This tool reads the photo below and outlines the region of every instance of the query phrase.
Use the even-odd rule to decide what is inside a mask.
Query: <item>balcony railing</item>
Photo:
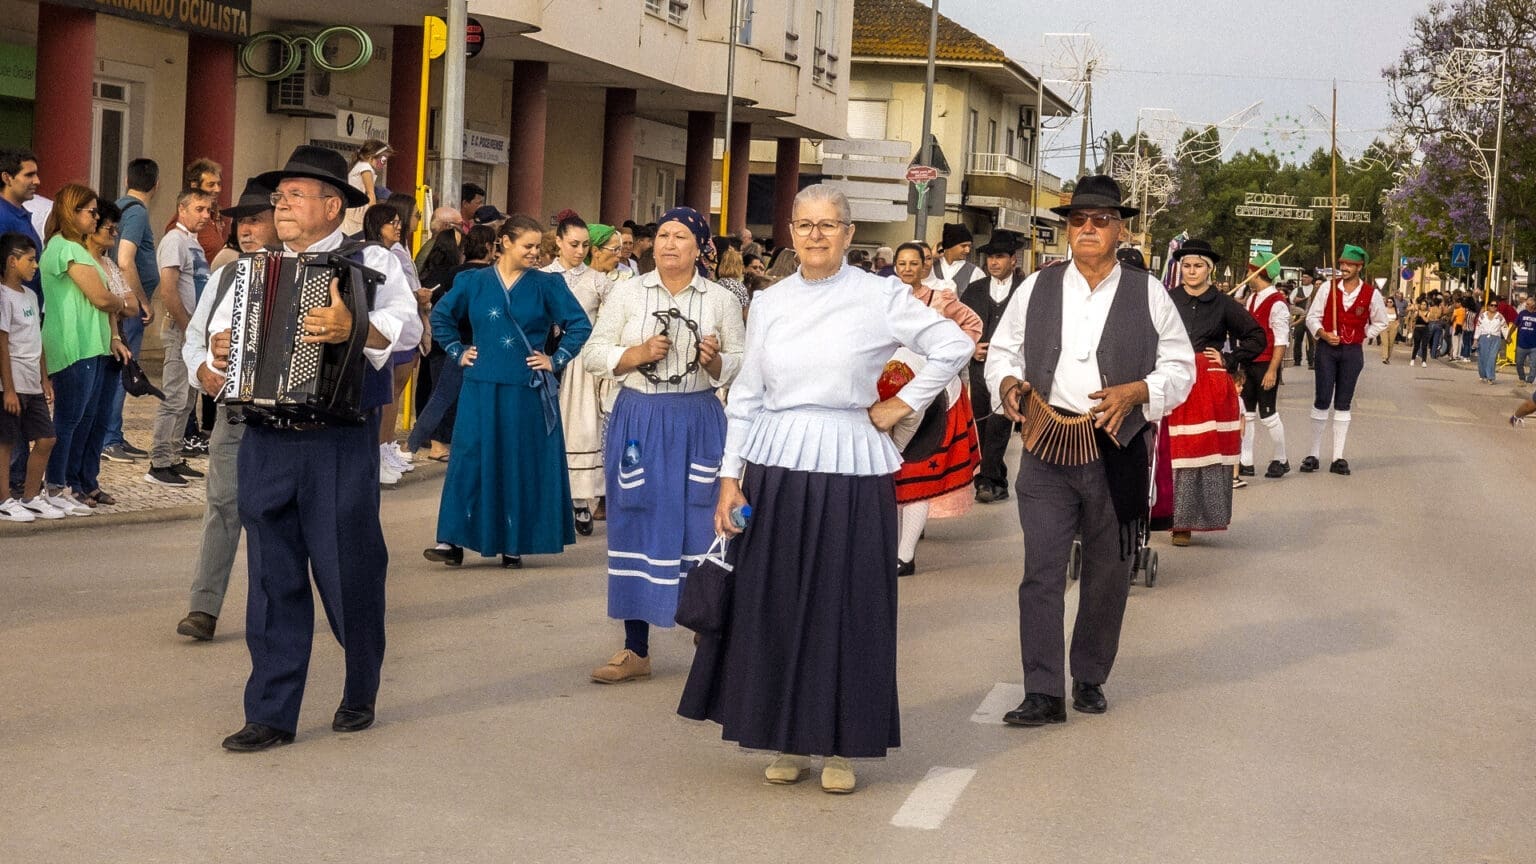
[[[969,162],[968,174],[983,176],[1005,176],[1027,183],[1033,182],[1033,167],[1011,155],[999,153],[972,153]]]

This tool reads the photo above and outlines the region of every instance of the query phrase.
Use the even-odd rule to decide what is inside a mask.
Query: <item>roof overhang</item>
[[[1036,98],[1039,79],[1013,61],[1000,62],[988,61],[962,61],[939,58],[935,62],[936,67],[968,71],[1000,91],[1006,96],[1023,101]],[[1068,117],[1076,113],[1075,107],[1047,86],[1043,92],[1043,116]],[[926,58],[913,58],[854,55],[852,63],[863,63],[906,66],[926,66]]]

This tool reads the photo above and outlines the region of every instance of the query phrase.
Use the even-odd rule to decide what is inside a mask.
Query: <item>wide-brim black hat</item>
[[[341,192],[347,207],[360,207],[369,205],[368,196],[362,191],[351,186],[346,179],[348,168],[346,157],[336,151],[312,145],[301,145],[295,148],[284,167],[279,170],[266,172],[255,178],[257,182],[276,190],[282,180],[294,178],[313,179],[336,187]]]
[[[1184,242],[1179,249],[1172,254],[1173,260],[1178,261],[1188,255],[1198,255],[1208,258],[1214,263],[1218,263],[1223,259],[1206,240],[1193,238]]]
[[[1114,179],[1106,175],[1090,175],[1080,178],[1074,190],[1070,202],[1065,205],[1051,208],[1051,212],[1065,217],[1075,210],[1090,209],[1110,209],[1118,211],[1122,217],[1135,216],[1140,212],[1139,208],[1125,206],[1122,202],[1123,198],[1120,188]]]
[[[1016,232],[1005,229],[997,229],[989,238],[987,243],[974,250],[981,255],[1013,255],[1026,245],[1023,236]]]
[[[274,209],[270,198],[275,190],[260,183],[257,178],[249,178],[235,206],[221,210],[221,215],[236,220]]]

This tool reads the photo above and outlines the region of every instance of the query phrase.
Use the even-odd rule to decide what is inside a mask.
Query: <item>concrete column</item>
[[[418,139],[420,133],[420,111],[423,26],[396,25],[393,29],[389,113],[389,142],[393,150],[386,172],[386,185],[394,192],[415,194]],[[423,218],[430,218],[430,214],[424,214]]]
[[[633,180],[637,94],[634,89],[610,88],[606,91],[600,215],[607,224],[617,226],[630,217],[633,203]]]
[[[731,174],[729,181],[729,211],[726,222],[729,233],[738,234],[746,226],[747,202],[750,172],[751,136],[751,124],[744,122],[732,122]]]
[[[188,40],[183,155],[183,165],[199,158],[212,159],[224,169],[219,207],[227,207],[242,191],[245,179],[233,176],[236,117],[236,47],[234,42],[194,37]]]
[[[542,221],[544,217],[542,199],[544,180],[549,66],[546,61],[514,61],[510,132],[510,161],[508,175],[508,212],[526,214]]]
[[[36,62],[36,93],[33,132],[33,151],[38,154],[41,183],[40,191],[51,198],[68,183],[89,184],[91,175],[93,81],[96,50],[95,12],[42,2],[37,9],[39,21]],[[180,174],[178,165],[172,175]]]
[[[684,189],[684,201],[679,202],[696,210],[708,219],[711,211],[711,188],[713,176],[713,146],[715,130],[715,113],[706,111],[689,111]]]
[[[773,215],[773,239],[776,248],[788,248],[792,246],[792,235],[788,224],[792,216],[793,199],[799,190],[800,138],[779,138],[777,142]]]

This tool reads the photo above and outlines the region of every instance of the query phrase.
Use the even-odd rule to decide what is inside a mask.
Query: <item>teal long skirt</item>
[[[535,390],[526,386],[464,380],[453,431],[453,447],[439,509],[437,540],[486,555],[556,554],[576,541],[563,433],[558,423],[548,434]]]

